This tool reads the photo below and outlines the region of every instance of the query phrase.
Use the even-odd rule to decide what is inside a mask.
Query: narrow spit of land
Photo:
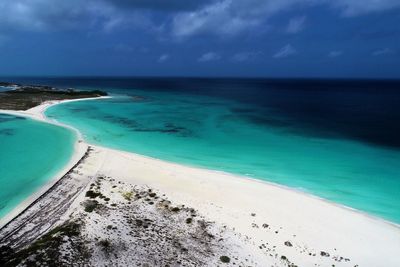
[[[66,100],[90,98],[103,96],[107,96],[106,92],[100,90],[82,91],[70,88],[71,89],[61,89],[49,86],[41,85],[24,85],[12,83],[4,82],[0,82],[0,87],[7,88],[6,91],[0,92],[0,109],[7,110],[27,110],[31,108],[39,105],[47,101],[56,100]]]

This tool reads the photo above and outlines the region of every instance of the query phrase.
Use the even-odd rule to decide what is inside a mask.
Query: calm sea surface
[[[44,79],[13,79],[17,81],[85,89],[104,89],[116,96],[110,100],[76,102],[55,106],[47,111],[48,116],[78,128],[89,142],[176,162],[239,174],[296,188],[332,201],[342,204],[400,223],[400,81],[318,80],[209,79],[161,79],[157,78],[127,79],[86,78]]]
[[[67,164],[71,157],[73,152],[73,147],[75,140],[75,134],[68,130],[55,126],[20,117],[13,116],[0,113],[0,218],[1,218],[46,183],[54,175]]]

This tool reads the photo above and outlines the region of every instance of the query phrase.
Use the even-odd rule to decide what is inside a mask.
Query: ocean
[[[4,217],[8,212],[12,211],[15,207],[34,193],[44,185],[59,171],[68,163],[72,155],[76,138],[75,133],[60,127],[35,121],[27,118],[0,113],[0,218]]]
[[[88,142],[175,162],[238,174],[290,187],[400,224],[400,81],[357,80],[255,79],[146,78],[10,78],[11,81],[88,89],[104,89],[115,97],[110,99],[67,103],[52,107],[45,113],[50,117],[75,127],[81,131]]]

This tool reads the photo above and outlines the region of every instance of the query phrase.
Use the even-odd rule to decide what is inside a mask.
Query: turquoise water
[[[243,113],[255,107],[245,104],[211,97],[153,92],[135,91],[141,97],[118,97],[106,100],[85,101],[61,104],[48,109],[46,115],[73,126],[80,130],[88,141],[92,143],[176,162],[239,174],[296,188],[332,201],[376,215],[394,222],[400,223],[400,151],[374,145],[343,137],[323,137],[296,130],[281,123],[286,120],[279,114],[263,110],[268,116],[269,123],[259,123],[256,118],[243,117]]]
[[[63,128],[39,122],[29,119],[0,113],[0,219],[42,186],[55,174],[68,163],[73,153],[74,143],[76,138],[73,132]]]

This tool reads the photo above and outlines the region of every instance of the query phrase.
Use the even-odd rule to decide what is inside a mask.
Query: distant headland
[[[0,82],[0,87],[9,89],[0,93],[0,109],[7,110],[26,110],[39,105],[46,101],[59,100],[64,100],[88,98],[104,96],[109,95],[105,92],[100,90],[92,90],[88,91],[84,90],[77,90],[72,88],[66,89],[62,89],[44,85],[27,85],[5,82]]]

